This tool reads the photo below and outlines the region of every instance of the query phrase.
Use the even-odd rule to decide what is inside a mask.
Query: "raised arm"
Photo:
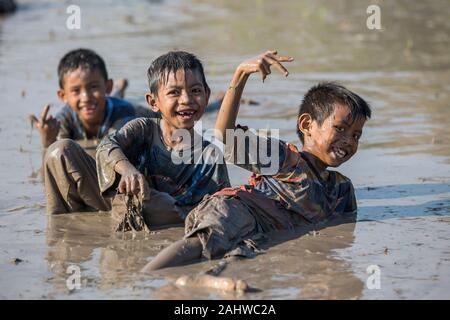
[[[227,129],[234,129],[239,108],[241,97],[248,77],[253,73],[260,72],[262,77],[262,82],[271,72],[271,67],[273,66],[280,72],[286,76],[290,73],[288,71],[280,62],[289,62],[294,61],[292,57],[278,55],[276,51],[268,51],[264,53],[243,62],[237,67],[224,98],[219,112],[215,127],[217,136],[217,138],[225,143]]]

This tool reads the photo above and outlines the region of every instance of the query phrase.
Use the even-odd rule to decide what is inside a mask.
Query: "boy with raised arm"
[[[250,136],[249,144],[234,145],[234,136],[241,127],[235,125],[239,107],[239,102],[247,79],[253,73],[259,72],[264,80],[271,71],[272,65],[287,77],[289,71],[280,63],[293,61],[290,57],[279,56],[276,51],[268,51],[239,65],[230,84],[216,122],[217,136],[224,140],[227,160],[253,172],[248,185],[235,188],[227,188],[203,200],[186,218],[184,239],[176,242],[164,250],[142,270],[146,272],[193,261],[202,257],[211,258],[229,255],[252,256],[255,248],[253,240],[262,233],[278,230],[285,230],[304,224],[317,223],[335,216],[353,215],[356,211],[356,202],[353,185],[349,179],[335,171],[327,170],[327,167],[337,167],[351,158],[356,152],[365,122],[371,115],[370,107],[361,97],[342,86],[332,83],[321,83],[311,88],[306,94],[300,106],[295,128],[304,147],[299,152],[293,144],[281,141],[275,141],[278,148],[271,148],[270,157],[277,166],[275,172],[264,174],[267,163],[258,162],[262,146],[273,145],[273,138]],[[235,161],[241,153],[247,155],[244,162]],[[266,144],[259,141],[266,140]],[[255,149],[258,154],[253,154]]]

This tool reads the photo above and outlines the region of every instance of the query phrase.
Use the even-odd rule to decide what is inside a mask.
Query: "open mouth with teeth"
[[[332,150],[337,159],[343,159],[347,157],[348,153],[348,152],[341,148],[337,147],[333,147]]]
[[[93,114],[95,113],[97,109],[97,105],[88,105],[84,106],[81,106],[79,110],[85,114],[89,114],[87,115]]]
[[[185,110],[183,111],[177,111],[175,112],[177,116],[182,118],[182,120],[189,120],[193,119],[194,116],[196,112],[195,110]]]

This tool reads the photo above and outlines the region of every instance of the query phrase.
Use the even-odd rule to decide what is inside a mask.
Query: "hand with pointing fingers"
[[[271,50],[243,62],[238,66],[231,80],[229,88],[226,92],[219,111],[215,126],[216,134],[216,138],[225,143],[226,143],[227,130],[235,130],[236,121],[243,92],[246,82],[251,74],[259,72],[261,75],[263,83],[265,79],[271,72],[271,67],[274,67],[286,77],[289,73],[282,63],[287,62],[291,62],[295,59],[291,57],[278,55],[277,51]]]
[[[43,147],[46,148],[56,141],[60,126],[59,121],[51,115],[47,116],[50,108],[50,106],[48,103],[44,108],[41,115],[39,120],[35,115],[30,115],[29,117],[32,125],[35,125],[41,135],[41,139]]]
[[[292,62],[294,59],[288,56],[281,56],[277,54],[277,51],[266,51],[266,52],[243,62],[238,66],[238,70],[245,75],[249,75],[252,73],[260,72],[262,77],[263,83],[265,79],[271,72],[271,66],[275,67],[279,72],[286,76],[289,74],[288,70],[283,66],[282,62]]]

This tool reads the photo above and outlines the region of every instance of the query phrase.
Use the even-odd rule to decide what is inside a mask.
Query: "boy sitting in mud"
[[[50,105],[45,106],[39,120],[35,115],[30,116],[41,136],[42,145],[45,149],[57,140],[70,139],[77,141],[91,156],[95,157],[95,150],[101,138],[123,126],[126,122],[137,117],[146,116],[156,116],[153,112],[145,108],[133,105],[122,99],[127,85],[127,80],[119,80],[113,92],[113,80],[109,79],[104,61],[97,53],[88,49],[77,49],[69,52],[63,56],[58,65],[59,89],[57,93],[59,98],[65,105],[61,111],[54,117],[48,114]]]
[[[187,213],[191,209],[207,194],[212,194],[230,185],[226,165],[218,163],[211,154],[215,149],[208,147],[209,143],[196,136],[193,124],[201,118],[208,104],[210,90],[206,82],[202,64],[194,55],[184,52],[169,52],[153,61],[148,70],[150,92],[146,96],[146,100],[152,111],[160,113],[159,118],[138,118],[129,122],[113,134],[104,138],[97,148],[96,161],[89,157],[79,145],[70,140],[61,140],[48,148],[45,166],[45,174],[47,194],[47,212],[58,213],[82,211],[112,211],[114,217],[121,222],[127,209],[125,203],[125,195],[136,195],[141,197],[143,217],[147,226],[182,223]],[[176,157],[183,152],[183,162]]]
[[[327,170],[327,167],[337,167],[351,158],[356,152],[365,122],[371,115],[370,107],[361,97],[347,89],[334,83],[321,83],[311,88],[306,94],[300,106],[296,124],[297,133],[303,145],[302,151],[298,151],[293,144],[276,140],[275,147],[271,149],[271,161],[279,164],[273,174],[262,174],[267,164],[260,161],[262,146],[273,145],[273,138],[257,136],[250,131],[248,144],[234,145],[236,131],[243,129],[235,124],[239,108],[239,102],[246,82],[251,73],[260,72],[264,81],[273,66],[287,77],[289,71],[280,63],[293,61],[290,57],[279,56],[276,51],[269,51],[239,65],[227,91],[216,122],[217,138],[224,140],[227,160],[253,172],[249,185],[233,188],[227,188],[207,197],[194,209],[188,215],[185,222],[185,237],[166,248],[142,270],[145,272],[198,260],[203,256],[209,259],[226,255],[254,256],[255,240],[263,233],[278,230],[285,230],[304,224],[317,223],[333,217],[356,213],[356,202],[353,185],[349,179],[335,171]],[[236,156],[246,154],[244,162],[236,161]],[[256,150],[259,154],[254,154],[251,150]]]

